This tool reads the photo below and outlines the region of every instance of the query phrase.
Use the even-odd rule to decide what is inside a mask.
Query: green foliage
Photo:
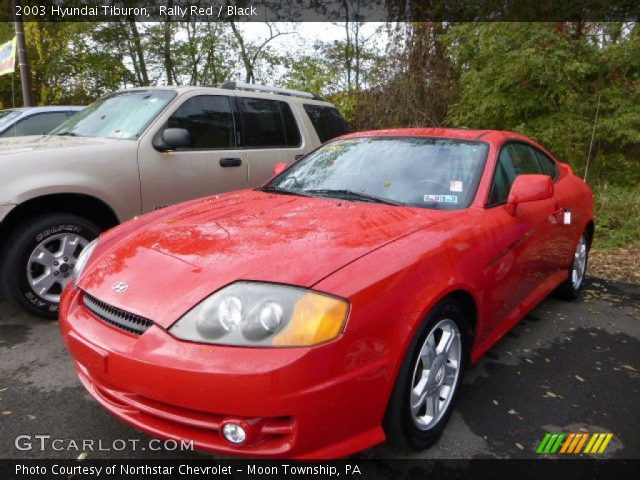
[[[596,225],[596,234],[594,238],[594,247],[603,250],[612,250],[630,245],[640,245],[640,189],[632,187],[624,187],[606,184],[602,184],[594,188],[595,195]]]
[[[582,25],[580,31],[565,24],[523,23],[516,24],[492,23],[456,25],[444,37],[452,60],[460,71],[460,101],[450,106],[448,120],[454,126],[511,130],[533,137],[550,148],[560,158],[571,163],[579,173],[584,171],[597,109],[598,120],[595,132],[590,181],[630,184],[640,175],[640,164],[636,148],[640,143],[640,32],[635,24],[625,36],[622,25]],[[597,164],[601,161],[614,165],[624,165],[625,176]]]

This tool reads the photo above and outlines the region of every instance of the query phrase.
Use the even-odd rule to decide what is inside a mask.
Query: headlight
[[[93,252],[98,243],[99,238],[93,239],[93,241],[86,245],[79,255],[73,270],[73,278],[74,284],[76,284]]]
[[[188,312],[169,329],[170,333],[180,339],[203,343],[246,346],[279,347],[308,346],[315,345],[332,340],[340,334],[347,319],[349,305],[346,300],[301,288],[254,282],[239,282],[230,285],[213,294]]]

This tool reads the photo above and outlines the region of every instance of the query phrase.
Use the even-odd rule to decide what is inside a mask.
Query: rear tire
[[[583,233],[578,241],[567,279],[558,287],[554,293],[555,296],[564,300],[573,300],[577,299],[584,284],[587,269],[589,249],[590,247],[586,231]]]
[[[385,432],[390,442],[398,448],[403,450],[410,449],[419,451],[429,448],[437,442],[452,412],[462,381],[463,373],[468,361],[468,323],[463,310],[459,303],[452,299],[445,299],[435,306],[422,324],[409,348],[400,370],[388,405],[384,423]],[[447,335],[450,335],[449,354],[446,353]]]
[[[59,213],[61,214],[44,214],[28,220],[19,225],[9,237],[6,246],[0,268],[0,281],[7,299],[29,314],[47,318],[57,318],[59,297],[64,287],[71,279],[77,256],[84,246],[100,234],[100,229],[93,223],[76,215]]]

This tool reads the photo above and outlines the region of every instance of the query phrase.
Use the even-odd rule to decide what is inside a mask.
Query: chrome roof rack
[[[318,100],[323,100],[323,98],[316,94],[302,91],[258,84],[254,84],[232,81],[226,81],[218,85],[218,88],[233,90],[243,90],[263,92],[267,92],[281,95],[294,96]]]

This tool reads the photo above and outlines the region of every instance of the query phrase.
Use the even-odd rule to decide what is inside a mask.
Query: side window
[[[301,139],[296,120],[288,103],[281,101],[257,98],[244,97],[239,99],[242,109],[245,131],[245,146],[250,147],[296,147],[300,145]]]
[[[537,157],[533,149],[526,145],[518,143],[508,143],[502,147],[499,156],[495,171],[488,202],[489,206],[505,203],[507,200],[511,186],[516,177],[521,174],[538,174],[542,173]]]
[[[319,105],[309,104],[305,104],[304,108],[312,123],[321,142],[323,143],[333,138],[349,132],[349,127],[347,123],[336,108]]]
[[[546,155],[537,149],[533,149],[539,163],[542,173],[551,176],[554,180],[557,179],[557,167],[555,162]]]
[[[67,119],[65,112],[53,112],[51,113],[44,113],[33,115],[19,122],[15,127],[15,131],[14,135],[19,136],[40,135],[48,133],[58,126]]]
[[[524,144],[518,143],[511,143],[506,146],[506,148],[509,152],[515,170],[517,174],[538,174],[542,173],[537,157],[532,148]]]
[[[215,96],[203,95],[189,98],[174,112],[168,120],[165,128],[181,128],[187,130],[193,138],[193,144],[190,149],[210,149],[235,148],[235,132],[230,100],[228,96]]]

